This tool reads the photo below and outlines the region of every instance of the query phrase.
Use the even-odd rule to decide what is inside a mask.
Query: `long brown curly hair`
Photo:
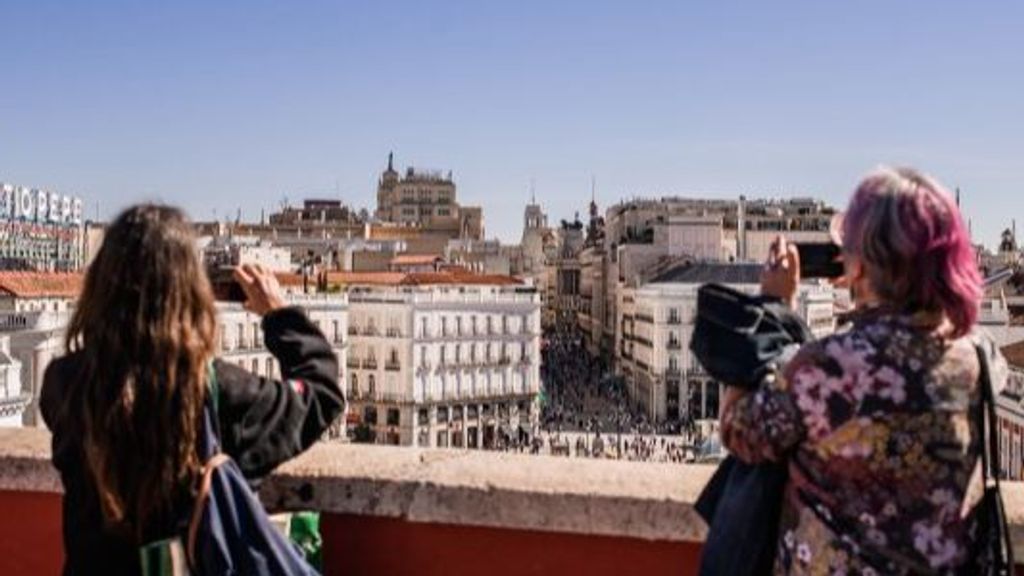
[[[208,366],[216,347],[216,314],[211,287],[200,261],[190,225],[182,211],[168,206],[147,204],[131,207],[120,214],[107,231],[101,248],[86,273],[83,289],[66,334],[67,350],[81,354],[81,373],[67,400],[67,410],[82,423],[85,464],[94,483],[107,525],[142,540],[146,524],[169,513],[175,501],[190,491],[201,467],[198,446]]]

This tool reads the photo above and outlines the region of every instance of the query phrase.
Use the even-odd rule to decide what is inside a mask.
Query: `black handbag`
[[[975,508],[976,536],[973,560],[967,573],[985,576],[1009,576],[1013,574],[1015,564],[1006,513],[1000,489],[1000,460],[998,426],[996,415],[994,391],[992,385],[987,354],[981,346],[976,346],[981,373],[980,382],[981,401],[976,416],[981,434],[981,453],[984,488],[983,498]]]

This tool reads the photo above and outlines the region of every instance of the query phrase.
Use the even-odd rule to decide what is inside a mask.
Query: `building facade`
[[[382,174],[378,184],[376,217],[382,221],[416,226],[422,228],[454,232],[453,238],[483,239],[482,210],[478,207],[463,207],[457,202],[456,187],[450,171],[445,176],[441,172],[418,170],[410,166],[403,177],[393,167],[393,155],[389,154],[387,169]]]
[[[11,353],[10,335],[0,335],[0,427],[19,427],[23,425],[25,412],[31,400],[31,395],[21,388],[21,362]]]
[[[655,422],[667,421],[687,421],[717,418],[722,386],[706,373],[690,351],[690,344],[695,322],[698,289],[705,283],[717,282],[751,294],[759,293],[762,266],[753,264],[717,264],[699,263],[673,268],[641,287],[624,289],[621,294],[616,372],[625,379],[630,398]],[[821,283],[803,283],[798,291],[798,312],[818,338],[835,331],[834,299],[836,293],[831,286]]]
[[[487,449],[530,438],[535,434],[538,420],[537,396],[540,389],[540,301],[534,287],[508,282],[449,280],[436,284],[428,278],[417,280],[411,275],[385,283],[353,285],[348,288],[350,309],[348,369],[349,422],[358,441],[409,446]]]

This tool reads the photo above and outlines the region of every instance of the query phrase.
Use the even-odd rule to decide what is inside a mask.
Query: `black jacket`
[[[787,464],[769,462],[751,465],[729,456],[720,465],[695,503],[695,509],[708,524],[708,532],[702,551],[700,574],[704,576],[753,576],[772,573],[783,494],[788,475]],[[792,358],[802,344],[814,338],[809,329],[799,317],[776,299],[750,296],[721,285],[709,284],[699,288],[697,317],[690,348],[712,378],[730,385],[753,389],[760,385],[765,377]]]
[[[279,362],[283,381],[260,377],[222,360],[214,360],[214,370],[220,388],[218,414],[222,447],[238,464],[246,478],[255,482],[285,461],[299,454],[319,439],[324,431],[344,410],[344,397],[338,383],[338,361],[328,342],[302,311],[296,308],[286,308],[268,314],[262,322],[266,346]],[[75,353],[52,361],[45,373],[40,402],[43,417],[52,432],[52,458],[64,484],[63,527],[65,551],[65,574],[139,574],[140,566],[137,545],[105,529],[97,495],[88,478],[83,459],[82,433],[71,418],[61,417],[63,400],[69,387],[74,386],[80,360]],[[171,525],[156,528],[157,539],[171,536],[175,528]]]

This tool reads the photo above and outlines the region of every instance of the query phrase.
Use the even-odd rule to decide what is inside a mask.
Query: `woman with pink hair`
[[[974,541],[972,512],[981,495],[981,426],[976,417],[980,400],[978,345],[986,355],[994,388],[1001,388],[1006,378],[1006,365],[993,345],[973,332],[983,288],[970,239],[951,195],[934,179],[910,169],[883,168],[863,179],[854,194],[841,224],[845,281],[856,307],[845,330],[804,346],[792,361],[752,393],[729,387],[721,415],[722,441],[729,451],[745,462],[786,461],[789,467],[775,565],[776,574],[939,574],[969,571]],[[762,293],[793,302],[800,279],[798,252],[781,237],[773,247],[762,281]]]

